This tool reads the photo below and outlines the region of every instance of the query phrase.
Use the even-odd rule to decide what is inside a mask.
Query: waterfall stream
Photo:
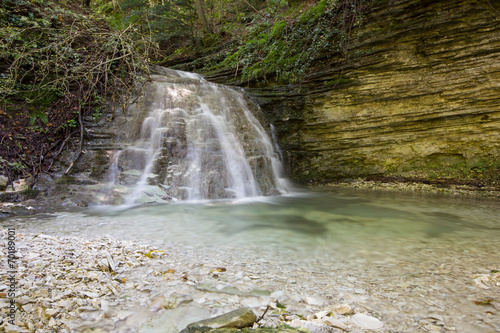
[[[286,193],[289,187],[283,176],[283,168],[279,156],[269,134],[258,119],[260,108],[242,93],[228,87],[207,82],[200,75],[158,67],[152,77],[152,82],[146,87],[144,95],[128,111],[132,115],[126,129],[129,146],[115,155],[109,172],[110,188],[125,197],[125,204],[179,200],[229,199],[237,199]]]

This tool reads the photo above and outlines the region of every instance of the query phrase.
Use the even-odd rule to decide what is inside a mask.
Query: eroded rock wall
[[[250,89],[260,102],[275,127],[282,149],[286,152],[292,178],[304,182],[324,182],[345,178],[377,174],[392,175],[411,173],[425,175],[428,171],[451,166],[456,167],[498,163],[500,152],[500,1],[434,1],[392,0],[380,2],[366,19],[365,24],[354,33],[349,53],[353,55],[346,63],[333,60],[323,67],[322,71],[311,76],[300,86],[285,86]]]

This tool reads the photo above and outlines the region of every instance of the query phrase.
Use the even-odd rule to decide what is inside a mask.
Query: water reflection
[[[333,246],[351,250],[370,247],[380,248],[387,242],[394,243],[397,239],[427,241],[434,238],[445,238],[452,234],[456,237],[488,237],[499,234],[500,226],[496,213],[499,207],[498,201],[472,199],[410,195],[395,193],[343,190],[316,190],[296,196],[267,197],[252,201],[205,201],[125,207],[102,207],[76,213],[60,213],[49,217],[31,218],[16,221],[27,227],[45,232],[55,232],[80,235],[107,234],[117,237],[133,238],[144,241],[157,241],[169,244],[196,246],[219,244],[223,246],[279,246],[291,243],[309,248],[317,246],[318,242],[328,242]]]

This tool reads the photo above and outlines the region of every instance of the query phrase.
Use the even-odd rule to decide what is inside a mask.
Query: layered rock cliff
[[[339,179],[372,175],[410,175],[423,177],[441,172],[446,176],[446,170],[498,169],[500,153],[500,3],[496,1],[459,1],[453,0],[437,1],[392,0],[380,2],[365,19],[365,24],[354,32],[349,47],[350,58],[332,60],[325,64],[318,64],[319,71],[309,77],[299,86],[279,86],[248,89],[260,102],[270,121],[274,125],[279,142],[287,157],[292,178],[301,182],[327,182]],[[228,82],[222,78],[215,76],[211,79]]]

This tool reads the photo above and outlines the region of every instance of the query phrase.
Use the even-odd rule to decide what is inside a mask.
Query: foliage
[[[192,7],[192,1],[186,0],[179,0],[155,2],[150,2],[142,0],[122,0],[120,7],[120,11],[122,14],[122,24],[125,26],[136,26],[136,35],[142,35],[146,34],[165,51],[172,51],[171,46],[186,38],[190,38],[193,33],[194,19],[194,10]]]
[[[253,0],[205,0],[206,10],[212,33],[205,33],[197,21],[192,1],[182,2],[174,9],[164,10],[161,3],[146,6],[138,5],[136,0],[123,0],[123,6],[130,2],[136,2],[136,8],[149,13],[142,22],[146,22],[153,39],[161,43],[159,56],[154,61],[185,70],[195,71],[230,70],[243,81],[267,80],[271,79],[281,83],[299,82],[304,76],[319,61],[326,61],[334,57],[343,60],[348,58],[347,47],[353,27],[362,24],[364,15],[376,0],[318,0],[296,1],[272,0],[265,1]],[[162,30],[150,28],[158,25],[161,18],[172,21],[171,26],[164,25]],[[170,42],[167,46],[164,42],[168,37]]]
[[[54,159],[73,135],[80,134],[80,151],[83,150],[83,117],[103,107],[105,100],[113,100],[117,103],[124,103],[144,78],[140,73],[147,72],[146,60],[152,48],[146,37],[133,36],[133,25],[122,31],[112,31],[104,21],[83,11],[76,2],[61,3],[50,0],[4,0],[0,5],[0,69],[0,153],[2,158],[1,171],[13,180],[27,170],[34,176],[41,172],[48,172]],[[24,168],[12,168],[13,163],[23,164]]]
[[[352,27],[361,24],[363,15],[371,2],[370,0],[322,0],[315,4],[301,6],[280,16],[287,19],[264,20],[251,31],[245,40],[243,40],[238,50],[231,54],[221,63],[211,68],[225,67],[236,71],[241,70],[242,80],[263,79],[272,77],[281,83],[298,82],[313,66],[319,60],[335,56],[346,58],[348,55],[346,51]]]

